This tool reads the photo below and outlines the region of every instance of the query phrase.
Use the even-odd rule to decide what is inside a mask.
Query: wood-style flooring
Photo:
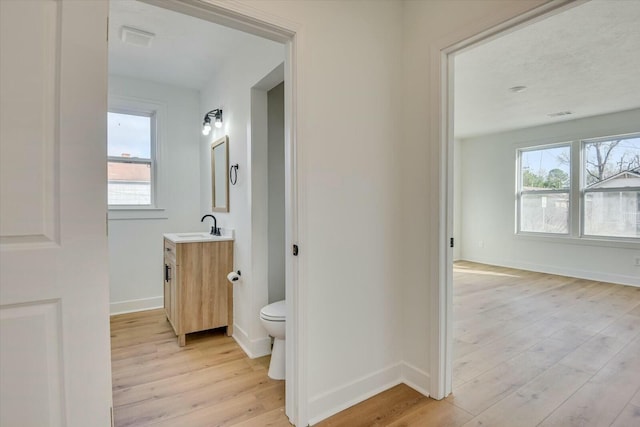
[[[269,356],[253,360],[249,359],[233,339],[224,335],[224,329],[188,334],[186,347],[180,347],[162,309],[114,316],[111,319],[111,337],[114,415],[115,426],[193,427],[231,426],[238,427],[261,426],[291,427],[284,413],[284,382],[271,380],[267,375]]]
[[[319,426],[387,426],[446,427],[595,426],[640,427],[640,288],[461,262],[454,267],[454,393],[445,400],[437,401],[423,396],[406,386],[400,385],[323,421]],[[114,316],[111,321],[114,415],[116,427],[137,426],[197,427],[202,426],[289,426],[284,410],[284,383],[267,378],[268,357],[254,360],[248,359],[238,345],[220,330],[188,335],[186,347],[181,348],[162,310]]]
[[[517,427],[540,426],[583,427],[593,426],[640,427],[640,288],[605,283],[463,262],[454,266],[454,331],[453,394],[441,402],[426,398],[405,385],[398,386],[344,411],[318,424],[323,427],[336,426],[405,426],[428,427],[460,426]]]

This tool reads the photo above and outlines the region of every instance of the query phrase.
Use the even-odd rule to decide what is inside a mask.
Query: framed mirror
[[[229,169],[228,136],[225,136],[211,143],[211,173],[212,181],[211,185],[212,191],[212,212],[229,212],[229,181],[227,175]]]

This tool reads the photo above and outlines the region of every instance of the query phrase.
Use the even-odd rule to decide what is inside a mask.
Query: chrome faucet
[[[206,214],[208,215],[205,215],[201,218],[201,222],[205,222],[204,221],[206,217],[210,217],[213,219],[214,223],[214,224],[211,228],[210,234],[215,236],[219,236],[221,235],[220,230],[221,229],[217,227],[217,222],[216,217],[210,214]]]

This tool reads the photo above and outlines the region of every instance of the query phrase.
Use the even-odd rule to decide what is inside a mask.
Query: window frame
[[[151,205],[111,205],[107,204],[108,220],[157,219],[163,220],[168,218],[164,205],[167,199],[168,181],[167,172],[164,163],[164,146],[166,138],[166,129],[167,107],[166,103],[156,100],[126,96],[110,93],[107,112],[153,116],[151,127],[152,136],[150,156],[153,156],[154,167],[152,171],[152,194],[153,200]],[[108,115],[105,114],[105,122]]]
[[[156,115],[156,111],[144,111],[122,108],[110,108],[107,113],[112,113],[142,117],[148,117],[150,120],[150,159],[134,158],[129,158],[118,156],[107,156],[107,162],[127,163],[150,164],[150,199],[149,204],[108,204],[108,209],[143,209],[156,208],[156,198],[157,176],[156,171],[157,167],[156,156],[157,122]]]
[[[517,148],[516,157],[516,222],[516,234],[526,236],[545,236],[562,238],[571,237],[572,233],[572,189],[574,180],[572,175],[573,155],[573,144],[570,142],[560,142],[555,143]],[[522,186],[523,182],[522,154],[526,152],[557,148],[568,147],[570,160],[569,171],[569,187],[566,189],[551,189],[529,190],[523,190]],[[540,195],[549,194],[567,194],[568,203],[567,226],[567,232],[563,233],[528,231],[522,231],[522,197],[526,194]]]
[[[587,184],[586,161],[587,163],[586,148],[587,144],[614,140],[619,139],[629,139],[640,138],[640,132],[612,135],[611,136],[592,138],[585,138],[578,141],[580,148],[580,160],[579,173],[580,177],[579,192],[579,207],[580,225],[578,233],[578,237],[582,239],[588,239],[627,242],[636,242],[640,241],[640,237],[632,237],[588,234],[585,232],[586,198],[587,193],[603,193],[627,191],[636,191],[640,192],[640,187],[614,187],[590,189],[587,188]]]

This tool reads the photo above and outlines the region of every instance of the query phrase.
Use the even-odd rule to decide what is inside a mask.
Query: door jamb
[[[449,238],[453,236],[453,142],[454,116],[453,79],[453,61],[455,54],[480,43],[488,41],[570,8],[584,3],[589,0],[552,0],[493,26],[481,22],[440,40],[430,46],[430,103],[434,116],[435,125],[431,127],[431,137],[435,153],[431,157],[431,168],[438,171],[438,178],[431,189],[438,195],[438,214],[431,222],[431,229],[437,237],[435,252],[436,256],[431,261],[432,269],[435,273],[431,278],[431,321],[430,334],[432,349],[430,354],[431,364],[431,373],[430,396],[436,399],[442,399],[452,393],[453,305],[453,250],[449,244]]]

